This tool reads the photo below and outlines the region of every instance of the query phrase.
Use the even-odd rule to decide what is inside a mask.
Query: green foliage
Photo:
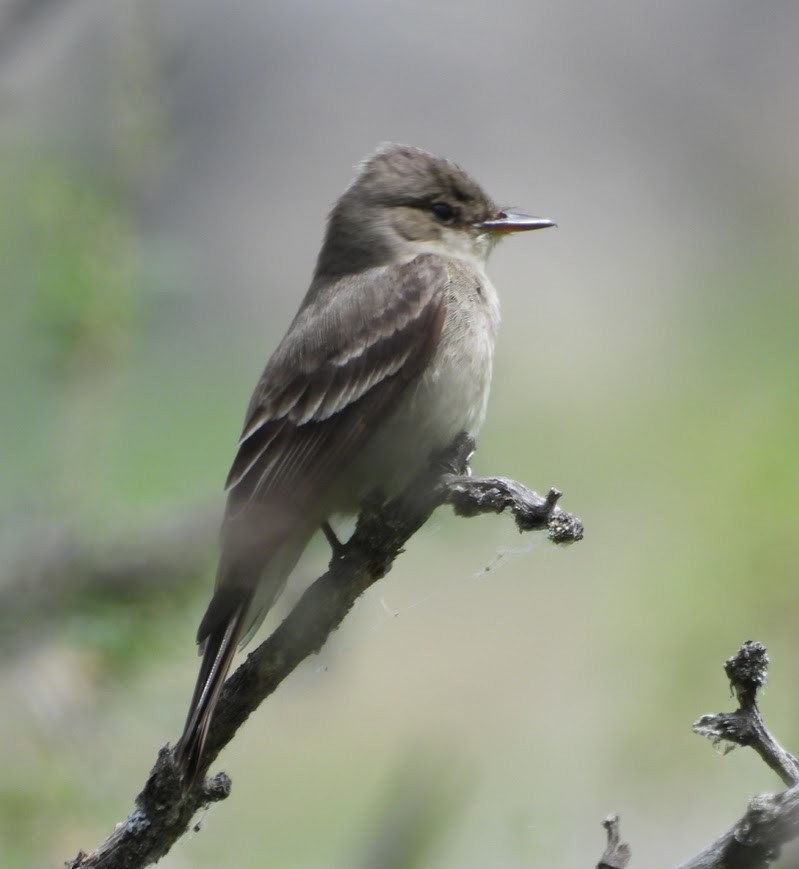
[[[23,328],[28,349],[50,375],[68,377],[74,366],[95,372],[122,359],[140,318],[135,243],[126,206],[95,173],[41,154],[19,159],[6,153],[4,163],[14,168],[0,174],[3,201],[14,203],[13,209],[5,209],[2,216],[4,245],[3,258],[14,278],[5,285],[5,292],[22,298]]]

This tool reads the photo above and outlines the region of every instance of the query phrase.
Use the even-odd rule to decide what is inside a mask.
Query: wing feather
[[[298,316],[268,364],[251,401],[239,447],[227,480],[228,496],[216,590],[197,633],[203,661],[178,751],[186,782],[193,782],[201,768],[203,748],[216,701],[240,639],[247,639],[270,607],[315,525],[325,518],[318,505],[324,491],[394,408],[434,354],[446,314],[447,269],[440,259],[426,254],[407,264],[370,270],[347,278],[356,286],[344,288],[341,283],[312,288]]]
[[[238,452],[227,480],[229,495],[228,518],[241,517],[249,507],[267,498],[287,499],[299,506],[305,503],[324,478],[331,478],[351,457],[375,427],[395,405],[409,382],[421,373],[437,343],[443,321],[448,274],[443,262],[428,254],[403,265],[375,269],[357,278],[363,285],[353,294],[333,285],[323,298],[303,309],[264,372],[251,403]],[[345,328],[344,322],[355,323],[356,329]]]

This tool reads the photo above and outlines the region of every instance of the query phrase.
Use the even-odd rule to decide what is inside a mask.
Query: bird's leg
[[[474,436],[466,432],[461,432],[445,450],[433,457],[433,463],[435,468],[439,469],[442,475],[471,476],[470,460],[475,451],[476,443]]]
[[[341,543],[328,521],[327,520],[321,523],[321,528],[331,548],[334,559],[342,555],[345,548],[345,545]]]

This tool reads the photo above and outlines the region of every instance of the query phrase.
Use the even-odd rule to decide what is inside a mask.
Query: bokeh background
[[[385,139],[417,144],[461,162],[499,201],[558,219],[560,229],[508,240],[489,264],[505,310],[491,405],[474,464],[476,472],[509,474],[542,491],[555,484],[586,525],[586,540],[565,550],[515,532],[507,516],[458,521],[442,510],[411,543],[391,574],[364,597],[333,640],[256,713],[218,763],[234,777],[234,792],[159,864],[165,867],[563,867],[595,864],[604,846],[601,819],[616,810],[639,867],[673,866],[726,829],[755,792],[780,788],[766,767],[742,750],[722,759],[689,726],[703,712],[732,708],[721,664],[747,638],[764,641],[774,661],[764,714],[786,746],[799,750],[799,462],[799,4],[710,0],[670,3],[437,0],[260,3],[253,0],[8,0],[0,4],[0,709],[0,854],[4,868],[54,865],[98,843],[129,810],[160,745],[178,736],[195,676],[194,632],[210,592],[221,490],[250,390],[306,289],[327,211],[361,157]],[[299,567],[285,605],[325,566],[325,547],[316,545]]]

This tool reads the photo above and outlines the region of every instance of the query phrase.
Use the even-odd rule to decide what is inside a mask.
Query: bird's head
[[[327,232],[317,266],[316,277],[329,278],[375,266],[410,260],[423,252],[463,259],[482,267],[493,246],[504,234],[553,226],[553,221],[499,208],[474,180],[455,164],[413,146],[388,144],[382,146],[362,163],[354,180],[338,201],[329,216]]]

